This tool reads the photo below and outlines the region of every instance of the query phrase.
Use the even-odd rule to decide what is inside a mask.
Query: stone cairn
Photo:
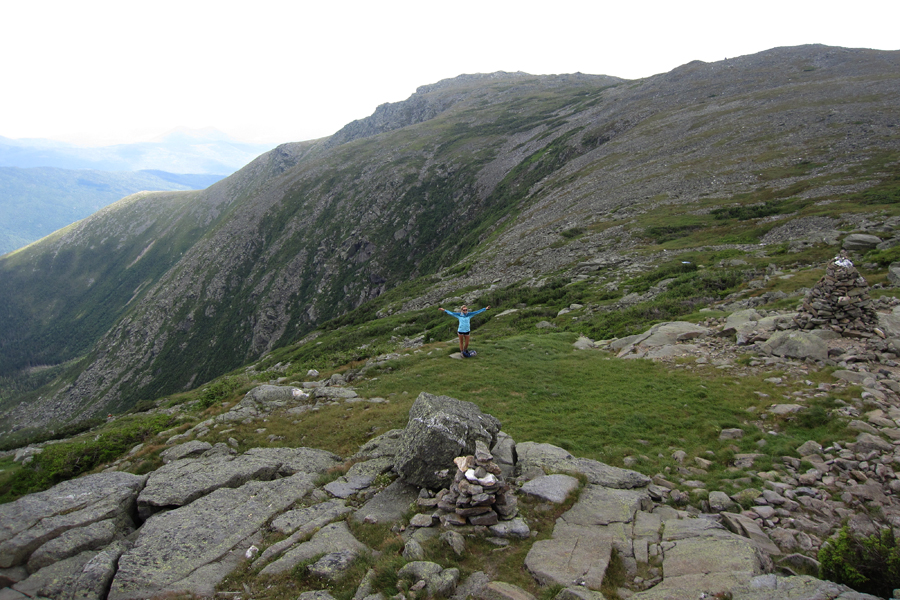
[[[868,283],[859,273],[844,251],[827,264],[825,276],[816,283],[804,300],[801,311],[794,317],[795,324],[801,329],[829,328],[845,336],[867,338],[872,337],[878,322],[876,313],[868,292]]]
[[[500,467],[493,461],[493,457],[484,443],[477,441],[475,455],[461,456],[453,459],[457,469],[452,485],[447,489],[443,489],[436,495],[437,507],[441,511],[440,520],[443,525],[463,525],[490,526],[498,523],[500,519],[507,520],[514,518],[517,513],[517,500],[509,485],[504,481]]]

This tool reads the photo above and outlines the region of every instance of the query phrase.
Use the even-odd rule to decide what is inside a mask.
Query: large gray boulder
[[[121,556],[109,595],[109,600],[137,600],[186,591],[200,595],[213,595],[217,584],[239,564],[249,546],[259,542],[267,523],[314,489],[314,477],[303,472],[288,478],[265,482],[251,481],[236,489],[221,488],[181,508],[156,514],[143,525],[133,548]]]
[[[251,404],[260,405],[271,407],[279,407],[291,403],[303,402],[308,400],[308,394],[300,388],[289,386],[261,385],[252,389],[246,393],[240,404],[246,406]]]
[[[882,241],[880,237],[868,234],[851,234],[844,239],[842,247],[847,250],[858,251],[867,251],[876,248]]]
[[[224,423],[254,419],[265,415],[277,408],[295,404],[306,404],[311,402],[310,395],[298,387],[286,386],[260,385],[246,393],[243,399],[228,411],[215,417],[215,422]]]
[[[137,495],[144,486],[147,477],[121,472],[111,472],[88,476],[64,482],[46,491],[25,496],[14,502],[0,505],[0,567],[6,568],[27,563],[32,554],[44,545],[70,531],[69,538],[77,541],[67,550],[57,548],[47,554],[57,560],[109,542],[107,527],[92,525],[105,521],[113,523],[127,534],[133,527],[131,516]],[[97,537],[104,538],[102,542],[97,541]]]
[[[473,403],[462,401],[446,396],[437,396],[423,392],[418,397],[410,410],[408,423],[402,435],[394,468],[403,480],[413,485],[435,489],[449,486],[452,481],[452,473],[456,470],[452,460],[458,456],[474,454],[476,441],[483,441],[489,448],[495,444],[500,427],[500,421],[494,417],[484,413]]]
[[[828,348],[826,342],[820,337],[805,331],[792,330],[778,332],[774,334],[765,342],[760,345],[760,350],[768,354],[784,357],[795,358],[803,360],[808,358],[819,361],[827,359]]]

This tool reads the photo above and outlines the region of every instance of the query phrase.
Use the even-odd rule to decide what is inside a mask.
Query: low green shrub
[[[868,537],[858,537],[845,526],[841,529],[836,537],[827,541],[820,550],[818,556],[821,565],[820,576],[825,579],[850,586],[858,591],[885,598],[892,597],[894,589],[900,588],[900,548],[891,528],[886,528],[879,533]]]
[[[89,472],[99,465],[117,459],[133,447],[169,427],[174,419],[170,415],[159,414],[148,417],[138,416],[121,418],[107,429],[90,438],[61,443],[45,447],[42,453],[35,455],[31,463],[15,472],[8,480],[0,484],[0,503],[9,502],[27,494],[44,490],[56,484]]]

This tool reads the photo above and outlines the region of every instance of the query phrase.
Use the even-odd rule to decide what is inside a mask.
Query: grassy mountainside
[[[870,220],[893,216],[900,193],[897,165],[900,158],[900,53],[809,46],[779,49],[713,64],[691,63],[669,73],[638,81],[586,75],[534,76],[519,73],[461,77],[422,88],[406,102],[388,105],[326,140],[281,146],[204,192],[131,199],[0,262],[0,272],[16,284],[1,291],[0,305],[11,307],[0,347],[5,407],[10,422],[39,424],[117,410],[197,385],[298,340],[323,323],[353,324],[463,296],[513,306],[537,289],[557,298],[585,296],[615,308],[579,315],[579,327],[596,336],[621,334],[629,321],[647,322],[692,310],[731,291],[748,273],[696,269],[753,251],[770,261],[789,252],[790,223],[827,223],[834,239]],[[656,298],[644,314],[628,315],[648,296]],[[77,290],[80,301],[66,300],[55,285]],[[833,252],[822,243],[807,252]],[[93,272],[98,264],[110,265],[108,273]],[[529,312],[516,319],[552,316]],[[43,290],[32,295],[10,290]]]

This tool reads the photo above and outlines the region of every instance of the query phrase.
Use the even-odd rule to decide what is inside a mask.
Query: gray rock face
[[[473,403],[460,401],[446,396],[437,396],[422,392],[412,406],[408,423],[402,435],[395,469],[404,480],[411,484],[434,489],[448,486],[452,482],[450,468],[455,457],[474,454],[476,441],[481,440],[489,447],[494,446],[501,424],[495,417],[485,414]]]
[[[367,548],[353,536],[345,521],[328,524],[320,530],[307,542],[302,543],[285,552],[282,557],[266,566],[260,573],[266,575],[274,575],[290,569],[301,562],[309,560],[315,557],[340,552],[351,552],[353,556]]]
[[[368,521],[377,523],[398,521],[402,519],[408,508],[418,497],[419,489],[401,480],[397,479],[367,502],[354,513],[352,518],[357,521]]]
[[[223,487],[232,488],[238,487],[252,480],[270,480],[276,475],[282,463],[269,457],[250,455],[233,456],[214,454],[195,459],[188,458],[174,461],[162,466],[151,474],[146,486],[138,497],[138,511],[141,518],[146,519],[161,509],[184,506],[203,496]]]
[[[313,476],[301,473],[291,477],[269,482],[252,481],[236,489],[222,488],[183,507],[155,515],[143,525],[134,548],[122,555],[109,595],[110,600],[141,599],[188,590],[198,594],[212,594],[216,585],[236,566],[246,550],[260,535],[260,531],[272,517],[281,513],[314,488]]]
[[[579,483],[577,479],[571,476],[559,474],[555,474],[547,476],[535,478],[525,483],[520,489],[521,493],[534,496],[541,499],[558,504],[564,502],[570,493],[579,487]]]
[[[184,458],[197,457],[213,447],[210,443],[197,440],[193,440],[182,444],[177,445],[167,449],[159,455],[165,465],[166,464]]]
[[[302,447],[298,448],[253,448],[246,451],[243,456],[282,464],[276,473],[281,476],[289,476],[298,473],[321,474],[341,463],[342,459],[334,453],[323,450]]]
[[[847,250],[860,251],[867,251],[873,249],[880,244],[882,240],[877,236],[866,234],[852,234],[847,236],[844,240],[842,247]]]
[[[108,545],[117,537],[128,535],[133,529],[130,518],[124,517],[120,519],[107,519],[84,526],[67,530],[57,537],[45,543],[32,554],[28,561],[27,566],[29,572],[34,572],[44,567],[87,550],[97,550]]]
[[[120,541],[111,545],[97,554],[87,562],[66,591],[66,600],[103,600],[107,597],[111,583],[117,569],[118,561],[122,554],[130,548],[130,544]]]
[[[86,551],[77,555],[47,566],[34,573],[26,579],[14,585],[13,589],[29,597],[60,599],[69,591],[73,589],[85,568],[98,553],[91,551]]]
[[[0,567],[6,568],[25,563],[33,553],[46,543],[69,531],[87,527],[104,520],[112,520],[126,527],[132,525],[130,514],[135,505],[135,500],[147,477],[118,472],[112,472],[89,476],[64,482],[44,492],[28,495],[14,502],[0,506]]]
[[[764,352],[778,356],[802,359],[810,358],[814,360],[826,360],[828,351],[827,344],[819,337],[805,331],[780,331],[772,335],[767,341],[760,345],[760,349]]]
[[[518,443],[516,447],[518,455],[517,472],[521,475],[525,473],[538,473],[542,475],[548,471],[579,473],[587,477],[588,481],[593,484],[612,488],[625,489],[644,487],[651,483],[650,478],[638,472],[611,466],[590,459],[576,458],[563,449],[549,444],[542,444],[531,442]]]

